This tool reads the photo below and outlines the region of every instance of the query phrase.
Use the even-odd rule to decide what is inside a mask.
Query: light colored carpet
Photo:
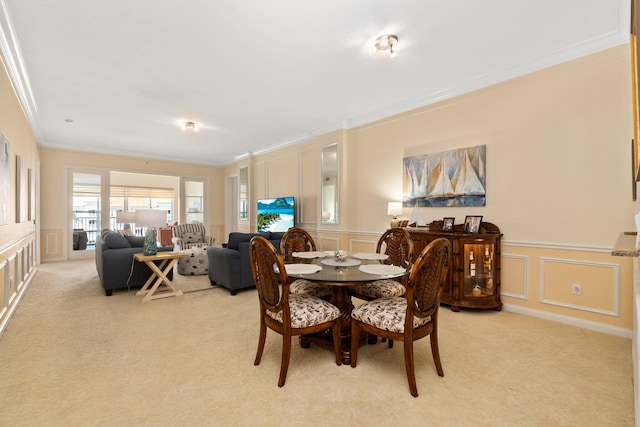
[[[98,283],[93,260],[42,264],[0,341],[0,425],[95,426],[206,426],[394,425],[425,426],[633,426],[631,340],[508,312],[468,311],[454,313],[444,306],[441,310],[440,346],[445,376],[440,379],[435,371],[427,338],[416,343],[416,367],[419,398],[410,395],[404,369],[401,342],[392,349],[380,344],[361,347],[358,367],[336,366],[330,350],[313,346],[304,350],[295,341],[285,387],[277,388],[280,359],[281,337],[269,331],[261,365],[253,366],[258,336],[258,303],[255,289],[242,292],[232,297],[226,289],[211,288],[206,276],[176,276],[176,284],[183,290],[207,289],[143,304],[132,289],[106,297]]]

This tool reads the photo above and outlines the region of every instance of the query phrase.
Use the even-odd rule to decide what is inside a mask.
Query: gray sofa
[[[284,233],[282,232],[271,232],[267,231],[262,233],[245,233],[233,232],[229,234],[229,238],[226,244],[221,247],[209,247],[206,249],[209,266],[209,270],[208,275],[212,285],[219,285],[229,289],[232,295],[236,295],[238,290],[248,288],[255,287],[249,257],[249,243],[252,237],[257,236],[261,236],[266,238],[279,250],[281,239]]]
[[[133,261],[133,255],[143,250],[144,237],[136,236],[125,236],[105,228],[96,239],[95,252],[96,267],[101,284],[107,296],[111,296],[114,289],[142,287],[152,273],[147,264]],[[158,247],[158,251],[173,251],[173,246]],[[174,275],[170,271],[168,275],[171,280]]]

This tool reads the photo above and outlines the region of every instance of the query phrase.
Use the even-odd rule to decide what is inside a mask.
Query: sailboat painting
[[[477,206],[485,206],[486,200],[486,145],[465,148],[404,158],[403,163],[403,207]]]

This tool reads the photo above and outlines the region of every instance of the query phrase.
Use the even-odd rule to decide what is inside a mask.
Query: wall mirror
[[[239,220],[248,220],[248,167],[240,167],[239,174]]]
[[[322,186],[321,193],[322,197],[321,210],[321,222],[329,224],[337,224],[338,220],[339,194],[338,195],[339,183],[339,170],[338,147],[337,143],[326,145],[321,148],[321,170]]]

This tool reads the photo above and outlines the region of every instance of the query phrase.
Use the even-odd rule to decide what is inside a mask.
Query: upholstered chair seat
[[[328,302],[312,296],[304,294],[297,295],[289,294],[289,304],[292,328],[305,328],[316,325],[321,323],[330,322],[336,319],[340,314],[338,308]],[[266,314],[271,318],[279,323],[283,323],[283,309],[276,312],[267,309]]]
[[[379,298],[398,297],[404,295],[406,290],[404,285],[396,280],[388,279],[382,279],[374,282],[370,282],[354,286],[354,292],[368,300],[371,300]]]
[[[297,279],[292,282],[290,286],[290,290],[291,294],[304,294],[309,295],[320,298],[326,298],[330,296],[332,292],[331,288],[327,286],[319,284],[314,283],[304,279]]]
[[[380,298],[354,308],[352,312],[352,317],[357,320],[383,330],[398,333],[404,333],[407,304],[406,298],[402,297],[393,297],[389,298]],[[431,315],[424,318],[413,316],[413,327],[418,328],[425,325],[431,321]]]

